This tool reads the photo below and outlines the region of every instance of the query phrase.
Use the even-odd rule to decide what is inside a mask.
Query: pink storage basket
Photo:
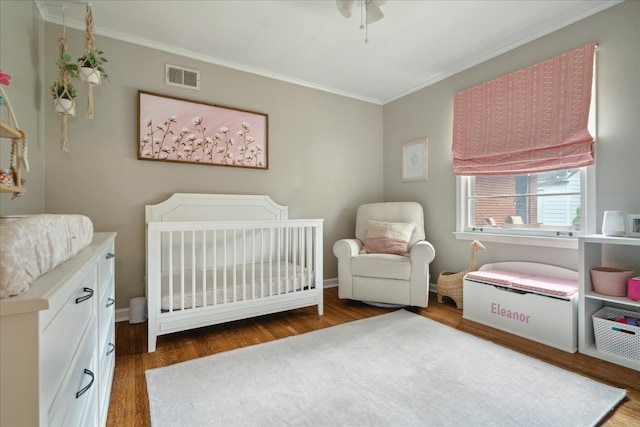
[[[630,278],[628,281],[628,297],[633,300],[638,301],[640,301],[640,277],[633,277],[635,278]]]
[[[634,271],[624,270],[606,267],[599,267],[590,269],[591,279],[594,291],[601,294],[611,296],[626,297],[627,295],[628,280],[634,275]]]

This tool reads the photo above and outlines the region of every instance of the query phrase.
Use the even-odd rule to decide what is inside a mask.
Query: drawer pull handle
[[[94,382],[95,376],[94,378],[94,373],[90,370],[85,368],[84,370],[84,374],[88,375],[92,378],[91,379],[90,383],[86,386],[84,387],[76,393],[76,398],[79,398],[90,389]]]
[[[116,347],[115,344],[111,343],[108,344],[109,348],[106,353],[107,356],[114,352]]]
[[[93,295],[94,294],[94,290],[90,288],[84,286],[83,291],[89,293],[86,295],[84,295],[75,299],[76,304],[78,304],[85,301],[90,299]]]
[[[106,305],[107,308],[111,306],[115,303],[115,300],[112,298],[108,298]]]
[[[113,253],[107,253],[106,257],[104,258],[108,259],[106,260],[111,259],[115,257],[115,254]]]

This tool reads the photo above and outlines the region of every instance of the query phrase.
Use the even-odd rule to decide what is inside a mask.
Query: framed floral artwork
[[[138,121],[139,125],[138,148],[138,159],[143,160],[190,163],[260,169],[268,169],[268,115],[234,108],[194,101],[142,91],[138,91]]]
[[[428,138],[425,138],[408,142],[402,144],[402,182],[427,180],[428,152]]]

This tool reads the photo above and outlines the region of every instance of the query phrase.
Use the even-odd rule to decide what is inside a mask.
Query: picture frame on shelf
[[[640,238],[640,214],[628,214],[626,224],[626,231],[625,235],[629,237],[633,237]]]
[[[402,144],[402,182],[421,181],[426,181],[428,178],[428,138],[422,138],[417,140],[406,142]]]
[[[148,160],[257,169],[268,170],[268,114],[261,113],[158,94],[139,90],[138,95],[138,160]]]

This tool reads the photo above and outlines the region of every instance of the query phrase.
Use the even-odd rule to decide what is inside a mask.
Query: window
[[[577,248],[576,236],[594,231],[594,137],[595,110],[593,100],[595,81],[593,77],[596,45],[593,43],[465,90],[455,93],[452,154],[454,172],[457,176],[457,238],[474,238],[519,244]]]
[[[583,183],[584,168],[520,175],[461,177],[468,182],[463,186],[466,190],[463,195],[466,215],[464,215],[462,231],[534,235],[538,235],[575,237],[583,231],[582,215]]]

